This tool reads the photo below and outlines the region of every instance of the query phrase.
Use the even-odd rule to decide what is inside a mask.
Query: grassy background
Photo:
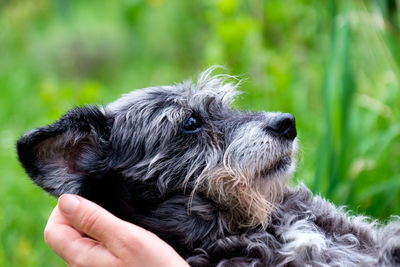
[[[203,1],[171,0],[82,1],[62,0],[0,0],[0,266],[64,266],[43,242],[42,231],[55,201],[31,183],[17,162],[14,145],[18,137],[26,130],[52,122],[70,108],[87,103],[106,103],[131,89],[161,84],[170,84],[191,77],[213,64],[224,64],[230,73],[245,79],[241,89],[245,92],[235,105],[239,108],[258,110],[278,110],[295,113],[301,146],[299,167],[294,181],[302,180],[313,190],[339,205],[346,205],[352,210],[384,220],[391,214],[400,214],[400,119],[399,68],[400,60],[399,9],[395,0],[347,1],[294,0],[290,1],[268,0],[207,0]]]

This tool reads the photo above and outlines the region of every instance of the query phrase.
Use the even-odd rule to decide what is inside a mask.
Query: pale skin
[[[159,238],[154,234],[140,227],[122,220],[116,217],[98,205],[86,199],[75,195],[66,194],[60,197],[58,204],[54,209],[49,219],[44,232],[45,240],[49,247],[66,262],[68,266],[102,267],[135,266],[189,266],[170,246]]]

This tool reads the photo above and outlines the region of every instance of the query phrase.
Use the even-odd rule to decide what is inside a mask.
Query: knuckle
[[[137,240],[138,238],[133,234],[129,232],[128,232],[122,236],[119,237],[119,241],[121,248],[127,250],[127,251],[131,251],[137,247],[134,244],[138,245],[137,244]]]
[[[128,259],[134,257],[138,254],[143,247],[132,239],[128,233],[126,236],[118,236],[116,240],[114,241],[118,242],[116,244],[118,248],[118,251],[116,251],[117,258],[124,259]]]
[[[73,267],[79,267],[88,266],[87,258],[86,257],[84,253],[77,253],[77,254],[71,261],[68,265],[68,266]]]
[[[83,214],[81,219],[80,222],[82,228],[81,230],[86,233],[89,234],[97,231],[100,219],[100,215],[98,212],[94,211],[88,211]]]

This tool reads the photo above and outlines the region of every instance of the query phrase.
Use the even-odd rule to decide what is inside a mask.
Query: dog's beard
[[[238,167],[227,166],[225,163],[223,167],[216,167],[206,172],[197,180],[198,184],[194,191],[198,190],[202,191],[215,202],[218,203],[224,212],[223,215],[228,227],[232,230],[244,227],[248,228],[261,227],[266,228],[269,224],[270,220],[270,216],[277,204],[281,203],[282,200],[294,170],[294,163],[292,158],[278,169],[271,170],[266,177],[265,171],[257,171],[256,174],[252,171]]]

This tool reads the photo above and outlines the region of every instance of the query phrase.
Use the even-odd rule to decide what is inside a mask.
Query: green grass
[[[340,205],[347,205],[349,209],[384,220],[391,214],[400,214],[400,90],[399,86],[400,38],[399,8],[390,0],[361,1],[339,1],[297,0],[289,2],[276,0],[255,1],[229,0],[185,1],[146,0],[105,1],[101,2],[59,0],[13,1],[0,1],[0,262],[0,266],[64,266],[43,242],[43,228],[56,201],[32,184],[17,162],[14,145],[19,136],[26,130],[51,123],[70,108],[88,103],[106,103],[131,89],[160,84],[170,84],[196,75],[202,70],[214,64],[226,65],[228,72],[244,79],[241,89],[245,92],[234,105],[240,109],[263,110],[277,110],[294,113],[297,121],[300,143],[299,166],[293,183],[302,181],[315,192]]]

